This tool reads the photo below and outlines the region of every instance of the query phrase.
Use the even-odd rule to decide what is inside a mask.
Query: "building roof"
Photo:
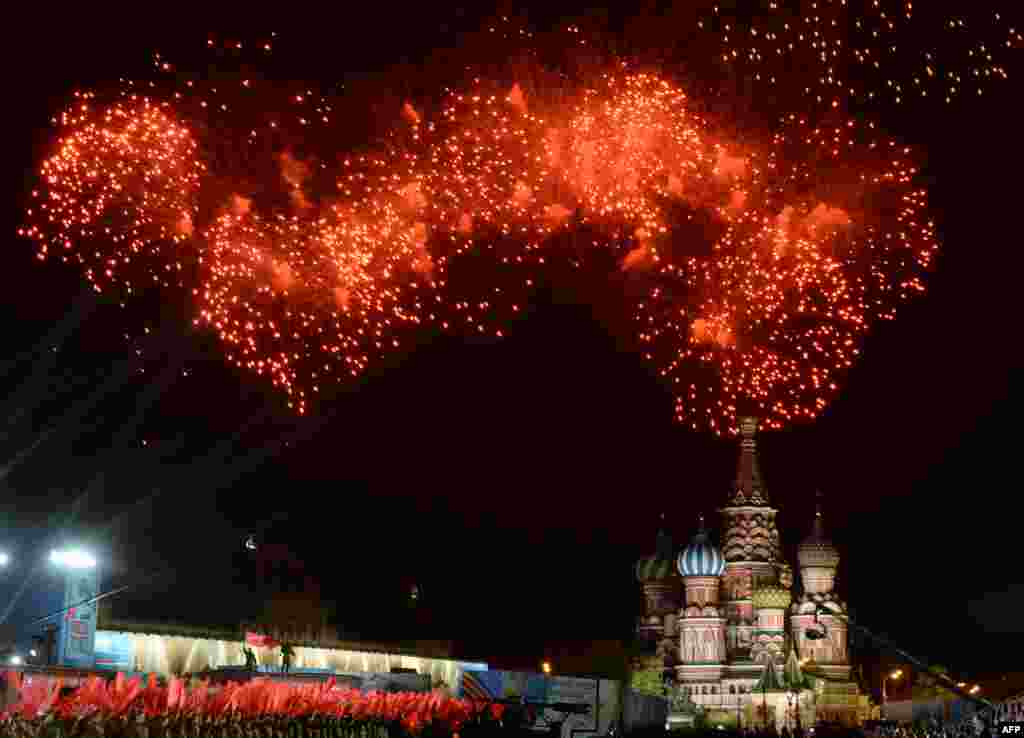
[[[150,635],[229,641],[241,641],[243,626],[232,628],[209,626],[198,626],[174,622],[159,623],[104,617],[96,624],[99,630]],[[451,644],[443,641],[417,641],[409,643],[387,643],[363,641],[347,641],[329,637],[315,640],[297,640],[290,642],[292,646],[334,649],[370,653],[384,653],[442,659],[452,659]]]
[[[785,610],[790,607],[792,600],[792,595],[788,589],[776,584],[767,584],[757,587],[752,594],[752,601],[754,609],[776,609]]]
[[[778,670],[774,662],[771,658],[767,658],[763,663],[762,674],[757,683],[754,689],[755,692],[787,692],[788,688]]]
[[[798,545],[798,558],[801,568],[811,567],[836,568],[840,559],[839,552],[825,534],[822,512],[821,493],[819,492],[816,506],[815,519],[811,534]]]
[[[757,417],[744,417],[740,419],[741,449],[736,478],[732,495],[729,501],[729,506],[734,507],[752,506],[757,507],[767,507],[769,503],[766,490],[760,472],[756,448],[756,436],[758,421]]]
[[[657,534],[654,554],[640,559],[636,566],[636,575],[639,582],[644,583],[676,579],[676,565],[674,551],[674,544],[671,537],[664,527],[665,514],[661,514],[662,525]]]
[[[791,646],[783,672],[783,677],[786,684],[792,689],[807,689],[812,687],[812,679],[803,672],[799,659],[796,652],[795,646]]]
[[[698,532],[692,541],[680,554],[677,561],[677,567],[680,574],[685,577],[690,576],[706,577],[711,576],[716,577],[722,575],[725,565],[725,560],[718,548],[711,543],[701,515]]]

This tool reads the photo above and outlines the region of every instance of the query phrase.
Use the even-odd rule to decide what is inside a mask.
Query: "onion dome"
[[[699,531],[693,540],[679,556],[677,561],[678,571],[683,577],[720,577],[725,569],[725,560],[721,553],[710,541],[701,515]]]
[[[801,569],[837,569],[840,558],[839,553],[832,543],[825,535],[819,494],[819,501],[817,507],[814,525],[811,535],[798,545],[798,560]]]
[[[666,580],[670,578],[674,575],[673,561],[669,560],[660,559],[655,555],[640,559],[636,566],[636,573],[638,581],[642,583]]]
[[[636,576],[640,583],[656,582],[675,578],[674,546],[671,538],[663,527],[657,534],[656,552],[652,555],[642,558],[636,563]],[[664,523],[664,514],[661,519]]]
[[[752,604],[755,609],[786,609],[790,606],[792,599],[790,591],[779,585],[775,584],[763,585],[754,590],[752,594]]]

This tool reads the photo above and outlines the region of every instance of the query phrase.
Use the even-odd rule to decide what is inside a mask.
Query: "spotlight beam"
[[[132,434],[141,422],[143,415],[173,382],[189,354],[171,350],[166,354],[173,357],[155,381],[151,382],[143,393],[139,408],[131,422],[123,427],[116,437],[112,450],[108,451],[107,458],[112,458],[112,452],[120,446],[125,438]],[[95,407],[104,397],[123,383],[126,378],[126,371],[138,364],[136,356],[122,361],[119,365],[122,371],[114,372],[101,389],[90,397],[74,414],[74,419],[79,419]],[[72,502],[66,525],[72,524],[78,519],[80,511],[85,502],[103,480],[102,469],[90,483]],[[0,625],[6,621],[28,587],[37,577],[41,569],[38,564],[29,573],[0,616]],[[0,481],[8,475],[16,465],[25,461],[35,449],[43,444],[38,440],[27,452],[20,454],[15,463],[9,464],[4,468]],[[41,438],[44,440],[69,423],[66,420],[51,427]]]
[[[138,403],[135,413],[129,421],[120,427],[107,451],[102,454],[98,469],[74,503],[75,510],[79,508],[101,487],[108,468],[114,465],[115,457],[122,452],[129,442],[134,439],[149,409],[180,376],[181,367],[186,363],[187,357],[179,352],[172,352],[172,359],[154,381],[147,385]]]
[[[172,490],[195,489],[198,483],[205,475],[206,470],[211,466],[221,466],[230,459],[244,434],[272,415],[272,411],[264,410],[253,415],[231,436],[223,440],[201,459],[192,464],[186,469],[178,472],[162,485],[158,486],[147,496],[133,503],[101,527],[101,534],[109,534],[132,516],[136,515],[165,493]],[[203,487],[204,491],[209,488]]]
[[[42,394],[54,401],[65,399],[67,395],[71,394],[84,387],[94,384],[92,377],[83,378],[73,375],[62,377],[58,376],[51,379],[42,390]],[[10,412],[6,417],[5,428],[10,429],[15,429],[30,412],[30,403],[24,403],[25,397],[18,398],[24,401]],[[37,399],[33,399],[37,406],[43,404]],[[8,437],[12,434],[8,432],[4,438]]]
[[[143,365],[145,360],[135,356],[131,356],[116,363],[107,378],[100,387],[74,407],[43,433],[49,439],[55,435],[60,436],[70,429],[80,426],[84,417],[94,410],[105,398],[126,383],[134,370]],[[33,452],[38,450],[44,443],[35,444],[25,453],[19,454],[18,464],[23,463],[31,457]],[[40,398],[33,410],[37,410],[42,403]],[[11,466],[6,475],[15,467]],[[78,437],[79,433],[73,437]]]
[[[31,392],[30,386],[39,383],[45,375],[49,373],[59,354],[59,349],[96,308],[99,304],[93,289],[84,288],[71,307],[49,333],[32,348],[5,363],[0,370],[0,379],[5,379],[21,365],[27,361],[44,355],[45,359],[39,360],[31,375],[12,395],[19,396]]]

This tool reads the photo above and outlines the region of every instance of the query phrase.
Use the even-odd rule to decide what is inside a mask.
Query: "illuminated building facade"
[[[783,556],[776,518],[778,511],[770,503],[758,465],[756,442],[757,418],[741,420],[741,446],[736,482],[726,505],[720,510],[724,535],[720,548],[714,544],[702,521],[692,542],[674,557],[669,551],[671,540],[664,530],[659,533],[656,553],[639,561],[635,570],[645,596],[645,611],[638,624],[638,636],[659,658],[671,676],[677,722],[691,722],[685,712],[702,712],[708,721],[719,724],[809,726],[821,721],[857,724],[867,716],[868,701],[852,680],[845,618],[846,606],[833,591],[840,557],[837,550],[827,538],[819,505],[811,534],[798,546],[799,592],[794,592],[794,572]]]

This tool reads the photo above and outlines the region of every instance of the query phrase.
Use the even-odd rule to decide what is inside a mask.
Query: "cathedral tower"
[[[804,593],[792,604],[790,621],[794,639],[801,656],[812,659],[818,668],[833,678],[848,679],[850,671],[845,605],[834,592],[835,578],[840,558],[838,551],[825,534],[820,495],[812,532],[798,547],[798,559]],[[811,639],[807,637],[808,630],[822,632],[825,638]]]
[[[763,584],[753,591],[752,598],[753,607],[757,617],[756,626],[752,636],[750,660],[760,663],[770,661],[781,666],[785,661],[786,650],[785,617],[791,603],[791,594],[789,589],[778,584]]]
[[[678,556],[678,570],[684,581],[686,602],[679,621],[679,665],[677,669],[678,682],[688,686],[702,687],[719,684],[727,657],[725,645],[725,617],[719,605],[720,578],[725,566],[725,561],[718,549],[711,544],[701,516],[698,533],[688,547]]]
[[[665,666],[672,666],[675,661],[677,627],[676,623],[681,603],[681,581],[676,571],[674,543],[664,527],[664,515],[662,515],[662,526],[657,535],[654,554],[640,559],[636,566],[636,577],[642,587],[644,598],[644,613],[638,624],[638,633],[646,651],[661,658]]]
[[[727,647],[730,658],[749,659],[756,628],[756,617],[752,595],[754,589],[763,584],[784,583],[792,580],[791,570],[783,562],[776,522],[777,510],[770,505],[760,472],[756,446],[757,418],[745,417],[740,419],[741,449],[734,488],[727,506],[721,509],[724,530],[723,553],[726,562],[722,584],[727,620]]]

